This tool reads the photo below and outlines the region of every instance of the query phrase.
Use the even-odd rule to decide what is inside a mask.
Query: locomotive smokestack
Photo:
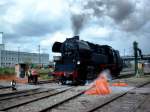
[[[79,40],[79,36],[73,36],[72,38],[77,39],[75,40]]]

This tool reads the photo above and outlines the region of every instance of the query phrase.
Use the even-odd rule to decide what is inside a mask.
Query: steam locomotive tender
[[[110,70],[112,75],[116,77],[116,75],[117,77],[122,69],[122,59],[121,59],[118,51],[107,45],[99,45],[88,42],[87,41],[79,40],[79,36],[75,36],[72,38],[67,38],[63,43],[57,42],[55,42],[52,48],[52,51],[57,53],[61,53],[61,56],[54,56],[55,66],[55,70],[53,73],[54,76],[58,77],[61,83],[64,84],[65,84],[67,80],[69,80],[77,84],[84,84],[86,80],[91,80],[96,78],[98,73],[105,69],[109,69]]]

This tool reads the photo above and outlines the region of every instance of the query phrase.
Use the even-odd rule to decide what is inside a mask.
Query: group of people
[[[37,84],[38,82],[38,71],[37,70],[33,68],[29,68],[27,72],[26,71],[26,75],[28,78],[28,83],[32,83]]]

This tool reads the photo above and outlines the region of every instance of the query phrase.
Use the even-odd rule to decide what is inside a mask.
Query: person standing
[[[33,82],[35,84],[37,84],[38,80],[38,73],[36,69],[32,68],[31,71]]]
[[[13,80],[12,79],[11,84],[12,91],[17,90],[16,87],[16,82],[17,81]]]
[[[32,75],[30,67],[27,72],[28,82],[29,83],[31,83],[33,79],[32,80]]]

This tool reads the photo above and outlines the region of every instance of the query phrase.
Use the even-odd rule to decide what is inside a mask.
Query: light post
[[[3,43],[3,38],[4,32],[0,32],[2,36],[2,45]]]
[[[20,60],[20,58],[19,60],[20,56],[20,47],[18,47],[18,65]]]
[[[39,46],[39,66],[41,63],[41,56],[40,52],[41,48],[39,44],[38,48]]]
[[[135,40],[133,43],[134,56],[135,70],[135,75],[138,75],[138,56],[142,57],[140,58],[143,59],[143,57],[141,49],[139,49],[138,44]]]

